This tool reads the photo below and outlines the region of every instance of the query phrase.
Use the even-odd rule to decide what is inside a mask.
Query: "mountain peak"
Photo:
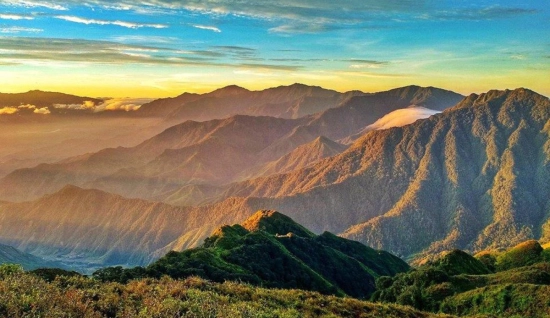
[[[290,218],[279,212],[271,210],[262,210],[258,211],[241,224],[242,226],[250,232],[259,231],[264,231],[273,235],[282,234],[280,235],[291,233],[303,237],[314,237],[314,234]]]
[[[232,96],[241,94],[247,92],[249,92],[249,90],[244,88],[237,85],[229,85],[222,88],[213,91],[208,95],[212,95],[218,97]]]
[[[548,98],[533,91],[525,88],[519,88],[512,90],[507,89],[505,90],[491,90],[485,93],[479,94],[471,94],[458,104],[449,110],[453,110],[491,104],[506,105],[513,104],[519,106],[534,106],[539,103],[548,103]]]

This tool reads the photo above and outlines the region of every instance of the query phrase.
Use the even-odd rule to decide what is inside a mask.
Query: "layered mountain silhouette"
[[[275,211],[257,211],[240,225],[224,226],[216,230],[200,247],[180,252],[171,252],[144,269],[128,269],[126,275],[122,273],[116,276],[160,277],[166,275],[180,279],[194,275],[218,282],[229,280],[237,280],[267,287],[286,288],[294,288],[317,291],[327,294],[347,295],[360,298],[369,297],[374,291],[374,279],[380,276],[392,276],[398,273],[407,271],[409,267],[404,261],[386,252],[374,250],[359,243],[341,238],[327,232],[317,236],[288,217]],[[105,269],[93,275],[108,279],[108,273],[116,271]]]
[[[240,115],[202,122],[188,121],[174,126],[134,147],[128,148],[112,148],[68,159],[55,164],[44,164],[36,167],[17,170],[0,180],[0,197],[12,201],[30,200],[56,191],[68,184],[96,188],[130,197],[184,204],[191,204],[205,200],[185,201],[173,196],[179,192],[183,197],[189,196],[187,189],[197,192],[197,186],[216,187],[247,178],[303,167],[327,155],[336,154],[336,145],[322,146],[333,150],[319,154],[312,154],[298,161],[285,156],[304,155],[292,152],[298,147],[311,142],[322,136],[334,141],[359,132],[385,114],[400,108],[418,104],[437,109],[449,107],[462,97],[458,94],[438,89],[412,86],[364,96],[351,97],[339,107],[295,119]],[[292,96],[323,89],[301,85],[295,85],[260,92],[249,92],[240,88],[232,87],[219,90],[205,95],[222,98],[253,94],[279,100],[287,95]]]

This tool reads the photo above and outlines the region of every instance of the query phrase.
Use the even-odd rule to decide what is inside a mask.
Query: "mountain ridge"
[[[409,269],[408,265],[398,258],[386,252],[374,250],[357,242],[350,241],[327,233],[317,236],[290,218],[278,212],[270,210],[259,210],[240,224],[222,226],[217,229],[199,247],[178,252],[170,252],[145,268],[129,269],[119,277],[157,277],[168,275],[176,279],[180,279],[195,275],[218,282],[229,280],[238,280],[258,285],[280,288],[297,288],[316,291],[326,294],[347,295],[366,299],[374,290],[374,278],[383,275],[391,276]],[[107,276],[110,270],[104,269],[93,274],[98,277]]]

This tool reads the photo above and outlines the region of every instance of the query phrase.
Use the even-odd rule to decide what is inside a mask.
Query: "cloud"
[[[21,105],[16,108],[23,109],[36,109],[36,106],[31,104],[24,104],[26,105]]]
[[[216,17],[227,15],[265,20],[278,25],[270,29],[271,32],[285,34],[323,32],[341,28],[354,28],[374,21],[385,22],[396,19],[405,21],[409,19],[474,20],[505,18],[534,13],[538,11],[527,8],[495,5],[480,7],[475,3],[454,2],[447,5],[451,9],[441,10],[437,2],[425,0],[350,0],[342,1],[308,0],[247,1],[223,0],[123,0],[116,1],[104,0],[51,0],[47,2],[15,0],[0,0],[0,4],[4,3],[28,7],[41,7],[56,10],[67,10],[70,5],[75,6],[85,5],[104,10],[132,11],[137,14],[157,15],[185,11]]]
[[[44,107],[42,108],[38,108],[34,109],[33,113],[38,114],[47,115],[51,113],[51,112],[48,107]]]
[[[143,104],[148,103],[154,100],[149,98],[114,98],[105,100],[100,104],[96,105],[93,101],[86,101],[81,104],[57,104],[53,105],[54,108],[59,109],[84,110],[87,111],[99,112],[108,111],[135,111],[139,109]]]
[[[281,64],[243,63],[259,60],[256,55],[257,51],[251,48],[236,46],[213,46],[206,50],[194,50],[188,51],[142,45],[133,45],[107,41],[100,41],[76,39],[43,38],[33,37],[0,37],[0,64],[7,65],[23,64],[28,65],[49,65],[63,63],[102,64],[133,64],[156,65],[191,66],[221,67],[236,68],[248,65],[249,67],[271,69],[295,69],[298,67]],[[228,58],[233,62],[227,62]]]
[[[212,31],[217,33],[221,33],[221,30],[219,28],[212,26],[200,25],[194,24],[196,25],[191,25],[195,28],[199,29]]]
[[[44,8],[52,10],[59,10],[61,11],[68,10],[68,7],[64,3],[64,1],[40,1],[14,0],[4,0],[0,2],[0,4],[8,4],[8,5],[24,7],[29,8]],[[66,1],[69,2],[71,1]]]
[[[496,5],[494,6],[490,6],[483,8],[468,8],[451,10],[437,11],[420,15],[419,18],[429,20],[471,20],[476,21],[508,18],[516,16],[537,13],[538,11],[534,9],[529,9],[514,7],[504,7]]]
[[[145,64],[170,65],[179,65],[192,64],[200,61],[204,63],[204,58],[186,57],[177,56],[173,50],[155,47],[139,45],[128,45],[115,42],[73,39],[40,38],[22,37],[0,37],[0,62],[7,63],[16,63],[23,64],[41,62],[70,62],[116,64],[128,64],[132,63]],[[136,55],[136,53],[148,52],[152,55]],[[178,58],[177,60],[169,59],[170,55]]]
[[[327,31],[330,29],[334,29],[334,27],[329,27],[326,23],[317,22],[315,23],[295,23],[282,25],[268,29],[269,33],[293,34],[298,34],[317,33]]]
[[[106,100],[101,104],[94,108],[94,112],[111,111],[120,111],[118,110],[127,111],[135,111],[139,109],[142,105],[150,102],[155,99],[143,98],[115,98]]]
[[[0,115],[11,115],[16,113],[20,110],[16,107],[2,107],[4,108],[0,108]]]
[[[54,104],[53,107],[57,109],[63,109],[82,110],[91,110],[95,108],[95,103],[92,101],[86,101],[81,104]]]
[[[367,126],[363,132],[374,130],[379,130],[386,129],[394,127],[399,127],[407,125],[413,123],[417,120],[427,118],[440,112],[422,107],[410,107],[403,109],[399,109],[388,114],[379,119],[371,125]]]
[[[18,27],[3,27],[5,28],[0,28],[0,33],[7,34],[30,33],[38,33],[43,32],[43,29],[34,28]]]
[[[510,56],[511,59],[518,60],[523,60],[527,59],[527,56],[524,54],[514,54]]]
[[[354,63],[349,66],[349,67],[353,69],[377,69],[389,64],[388,62],[382,61],[371,60],[353,59],[347,59],[349,60],[344,60],[342,61]]]
[[[113,21],[103,20],[89,19],[73,16],[62,15],[60,16],[55,16],[55,18],[71,22],[84,24],[89,25],[89,24],[106,25],[114,25],[134,29],[147,27],[148,28],[154,28],[159,29],[168,28],[168,25],[162,24],[145,24],[123,21],[117,20]]]
[[[154,36],[132,35],[126,35],[124,36],[115,36],[111,38],[113,41],[122,42],[138,43],[159,44],[168,44],[176,42],[178,39],[175,37]]]
[[[282,65],[262,64],[245,63],[237,65],[244,68],[261,69],[280,70],[287,71],[294,71],[302,69],[302,66],[296,66]]]
[[[233,58],[240,59],[252,60],[256,59],[257,51],[256,49],[247,47],[239,46],[212,46],[211,49],[222,54],[227,55]]]
[[[34,18],[35,17],[25,15],[7,14],[0,14],[0,19],[9,20],[33,20]]]

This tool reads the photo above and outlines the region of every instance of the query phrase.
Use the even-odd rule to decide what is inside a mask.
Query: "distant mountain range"
[[[250,91],[244,88],[233,85],[222,88],[206,94],[192,94],[186,93],[174,98],[160,99],[144,105],[134,114],[138,116],[162,117],[172,121],[180,122],[184,120],[202,121],[230,117],[236,115],[265,116],[284,118],[297,118],[316,113],[339,106],[355,96],[361,96],[367,94],[357,91],[341,93],[319,87],[300,84],[294,84],[289,86],[283,86],[257,91]]]
[[[82,104],[87,101],[92,102],[99,105],[103,100],[89,97],[83,97],[67,94],[55,92],[48,92],[37,90],[33,90],[25,93],[15,93],[11,94],[7,93],[0,93],[0,107],[17,107],[21,105],[33,105],[37,107],[52,107],[57,104],[62,105]]]
[[[32,168],[17,170],[0,180],[0,198],[12,201],[30,200],[56,191],[68,184],[96,188],[126,196],[162,201],[171,198],[168,202],[191,203],[174,198],[174,193],[179,193],[190,185],[215,187],[252,177],[263,175],[267,172],[283,172],[264,167],[272,162],[297,160],[282,156],[289,155],[298,147],[311,142],[322,136],[333,141],[351,136],[363,130],[385,114],[415,104],[438,110],[452,106],[463,97],[459,94],[434,88],[411,86],[385,92],[351,97],[338,107],[296,119],[287,119],[259,116],[238,115],[228,118],[201,122],[189,121],[176,125],[132,148],[114,148],[73,158],[54,164],[45,164]],[[237,98],[255,100],[255,96],[277,100],[288,94],[295,96],[318,92],[320,97],[327,92],[319,88],[300,85],[294,85],[257,92],[251,92],[235,87],[226,88],[202,96],[220,99],[216,108],[221,112]],[[308,160],[301,160],[301,165],[312,164],[314,158],[321,159],[324,155],[311,154]],[[339,148],[332,146],[331,155]],[[229,98],[226,103],[222,97]]]

